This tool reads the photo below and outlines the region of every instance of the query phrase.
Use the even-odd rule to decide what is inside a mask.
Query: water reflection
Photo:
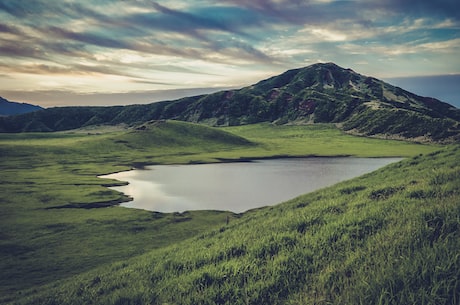
[[[228,210],[238,213],[258,207],[276,204],[306,193],[373,171],[387,164],[401,160],[400,158],[311,158],[277,159],[240,163],[228,163],[193,165],[165,165],[148,167],[149,170],[136,170],[103,176],[129,182],[130,185],[112,188],[132,197],[133,201],[121,204],[122,206],[162,212],[182,212],[188,210]]]

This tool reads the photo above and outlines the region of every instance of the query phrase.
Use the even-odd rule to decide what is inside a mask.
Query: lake
[[[142,170],[135,170],[100,176],[129,182],[127,186],[111,187],[133,198],[133,201],[120,204],[125,207],[142,209],[161,212],[181,212],[189,210],[224,210],[239,213],[255,208],[277,204],[303,194],[338,183],[373,171],[388,164],[402,160],[399,158],[357,158],[349,157],[329,158],[317,157],[313,158],[297,158],[261,160],[249,162],[207,164],[191,165],[168,165],[150,166]]]

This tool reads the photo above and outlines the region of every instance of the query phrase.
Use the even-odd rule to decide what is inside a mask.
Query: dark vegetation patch
[[[105,208],[119,205],[121,203],[131,200],[133,200],[129,198],[125,198],[127,199],[121,199],[106,201],[97,202],[85,203],[70,203],[62,205],[54,206],[45,208],[46,210],[61,209],[94,209]]]
[[[137,233],[147,230],[147,227],[145,226],[136,225],[130,228],[130,229],[133,233]]]
[[[350,225],[348,229],[350,233],[349,235],[351,239],[357,240],[359,241],[363,241],[370,236],[384,229],[385,221],[384,219],[376,217],[370,217],[365,219],[355,222]]]
[[[443,215],[438,215],[431,213],[424,216],[426,226],[426,237],[429,241],[431,246],[436,242],[440,240],[444,240],[450,237],[451,238],[459,237],[460,227],[460,223],[451,217],[447,217]]]
[[[181,216],[183,217],[174,217],[172,221],[177,223],[180,222],[184,222],[189,221],[193,218],[189,217],[185,217]]]
[[[302,202],[298,204],[297,203],[296,208],[303,208],[308,206],[310,204],[307,202]]]
[[[304,234],[310,229],[314,226],[319,226],[325,223],[322,217],[318,216],[312,216],[305,219],[304,219],[296,224],[294,225],[295,231],[301,234]]]
[[[34,251],[34,248],[27,246],[18,244],[10,243],[3,243],[1,244],[0,245],[0,253],[1,255],[14,256],[20,256]]]
[[[458,169],[451,169],[447,171],[443,171],[435,175],[430,181],[430,185],[442,185],[449,182],[458,180],[460,177],[460,170]]]
[[[405,189],[405,187],[404,186],[401,186],[397,187],[387,187],[372,191],[369,195],[369,198],[373,200],[385,200],[389,198],[399,192]]]
[[[247,254],[247,249],[246,245],[234,245],[229,248],[222,251],[216,256],[215,261],[216,263],[229,260],[231,259],[238,258]]]
[[[51,224],[47,224],[45,227],[46,229],[51,230],[56,233],[59,232],[61,232],[75,228],[74,227],[74,225],[66,223],[55,223]]]
[[[355,193],[366,189],[366,186],[358,185],[360,186],[355,186],[347,187],[339,190],[341,194],[345,194],[347,195]]]
[[[160,219],[165,217],[165,214],[163,213],[153,211],[152,213],[151,211],[151,218],[154,219]]]
[[[331,206],[326,209],[325,208],[325,212],[329,214],[333,214],[337,215],[339,214],[343,214],[347,208],[345,203],[344,205],[336,206]]]
[[[437,196],[435,191],[431,189],[427,190],[421,189],[417,190],[415,190],[410,192],[409,194],[409,198],[414,199],[422,199],[433,198]]]
[[[296,243],[296,239],[289,236],[284,236],[276,238],[272,238],[266,242],[261,247],[257,249],[255,253],[255,257],[259,259],[265,260],[274,258],[282,250],[288,250],[293,249]]]

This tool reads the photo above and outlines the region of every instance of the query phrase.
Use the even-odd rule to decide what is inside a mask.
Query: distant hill
[[[42,107],[25,103],[20,103],[9,101],[1,97],[0,98],[0,116],[6,116],[22,114],[36,111],[44,109]]]
[[[138,105],[111,107],[71,107],[51,108],[44,111],[0,119],[0,131],[5,132],[38,131],[54,131],[79,128],[85,126],[101,124],[139,124],[150,120],[171,119],[208,124],[212,126],[240,125],[267,121],[280,124],[335,123],[338,127],[347,132],[361,135],[407,139],[418,141],[460,141],[460,110],[451,105],[432,98],[419,96],[374,78],[359,74],[350,69],[344,69],[332,63],[325,63],[292,70],[241,89],[223,91],[211,94],[184,98],[178,100],[161,102],[145,105]]]

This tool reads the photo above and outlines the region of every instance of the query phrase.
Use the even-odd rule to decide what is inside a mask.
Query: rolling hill
[[[454,142],[460,140],[460,110],[451,105],[432,98],[419,96],[374,78],[362,75],[351,70],[342,68],[332,63],[325,63],[292,70],[241,89],[224,91],[211,94],[149,104],[111,107],[58,107],[12,117],[0,118],[0,132],[51,131],[69,130],[87,126],[106,124],[113,125],[124,123],[132,125],[159,119],[172,119],[207,124],[213,126],[230,126],[264,122],[271,122],[277,124],[333,123],[346,132],[360,135],[408,139],[418,141]]]
[[[458,162],[460,146],[452,145],[445,149],[399,162],[358,178],[299,197],[279,205],[252,211],[234,218],[228,223],[162,248],[148,251],[140,255],[116,262],[104,264],[85,272],[16,294],[15,304],[291,304],[458,304],[459,296],[460,257],[458,251],[460,246],[459,199],[460,168]],[[146,233],[153,217],[144,213],[142,225]],[[191,220],[196,216],[187,212],[176,216]],[[158,241],[146,242],[146,247]],[[147,233],[143,241],[150,241]],[[130,222],[122,226],[129,228]]]
[[[240,161],[251,159],[310,156],[348,156],[370,157],[401,156],[408,157],[432,153],[439,149],[440,145],[422,145],[414,143],[358,137],[345,134],[330,124],[298,125],[278,125],[263,123],[222,128],[215,128],[199,124],[167,120],[149,122],[133,127],[94,126],[68,132],[0,134],[0,272],[0,304],[10,304],[9,300],[21,298],[27,288],[35,289],[46,283],[58,282],[73,275],[88,271],[94,268],[133,257],[198,235],[220,226],[226,222],[226,212],[198,211],[178,215],[154,213],[146,211],[115,207],[130,198],[106,187],[126,184],[120,181],[96,178],[98,175],[139,168],[146,164],[189,164]],[[232,218],[240,216],[231,214]]]
[[[153,120],[129,127],[93,126],[67,132],[0,134],[0,193],[4,194],[0,200],[0,304],[295,304],[457,304],[459,299],[459,219],[460,145],[427,145],[346,135],[331,124],[304,125],[263,123],[219,128],[171,120]],[[105,187],[124,183],[96,178],[100,174],[123,170],[148,164],[189,164],[271,157],[337,155],[406,156],[410,158],[349,181],[305,195],[275,206],[257,209],[241,214],[213,211],[195,211],[168,214],[115,207],[116,203],[127,200],[126,196]]]

